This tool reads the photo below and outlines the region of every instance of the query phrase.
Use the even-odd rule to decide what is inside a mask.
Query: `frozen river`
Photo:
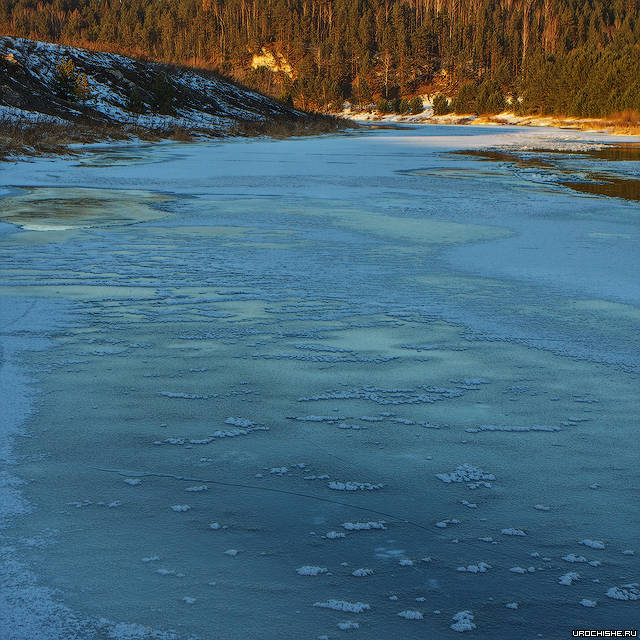
[[[41,159],[0,166],[0,324],[2,411],[0,415],[0,639],[5,640],[313,640],[351,635],[368,640],[475,637],[490,640],[567,638],[578,628],[637,628],[640,617],[639,461],[640,355],[640,224],[637,147],[618,155],[601,146],[613,140],[595,134],[544,129],[424,127],[370,130],[321,138],[99,148],[77,159]]]

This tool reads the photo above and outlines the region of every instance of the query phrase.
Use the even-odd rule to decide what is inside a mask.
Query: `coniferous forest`
[[[601,117],[625,110],[640,110],[640,0],[0,0],[0,30],[3,34],[64,43],[176,63],[216,69],[246,84],[302,108],[322,110],[340,107],[345,100],[358,104],[410,104],[411,97],[421,94],[456,96],[451,104],[440,102],[440,110],[452,109],[460,113],[488,113],[501,111],[509,100],[515,110],[526,113]]]

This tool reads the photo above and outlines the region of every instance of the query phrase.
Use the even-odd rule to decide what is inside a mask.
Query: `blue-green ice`
[[[591,153],[615,141],[598,134],[546,129],[429,127],[374,129],[318,138],[102,147],[75,157],[24,161],[0,165],[0,463],[0,639],[5,640],[314,640],[351,636],[365,640],[475,638],[485,640],[559,640],[579,628],[636,628],[640,617],[638,509],[640,370],[640,209],[637,201],[588,193],[574,185],[637,180],[640,163]],[[498,148],[493,157],[451,152]]]

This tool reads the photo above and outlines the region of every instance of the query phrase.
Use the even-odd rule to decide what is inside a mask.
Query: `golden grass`
[[[307,117],[301,117],[291,120],[283,117],[278,119],[258,122],[250,121],[241,121],[225,133],[208,129],[197,129],[191,130],[180,127],[150,129],[132,125],[103,125],[87,123],[59,123],[44,119],[26,123],[19,123],[10,119],[0,120],[0,161],[21,155],[31,156],[72,154],[77,152],[69,146],[76,143],[89,144],[109,140],[125,140],[138,139],[146,141],[157,141],[163,139],[168,139],[180,142],[190,142],[199,137],[219,138],[228,136],[285,138],[295,136],[304,136],[335,132],[348,127],[353,129],[357,124],[335,117],[318,114],[311,114]]]

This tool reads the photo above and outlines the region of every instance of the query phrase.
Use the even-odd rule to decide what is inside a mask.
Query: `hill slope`
[[[249,89],[239,87],[211,72],[188,69],[141,61],[110,53],[93,52],[77,48],[9,37],[0,37],[0,117],[5,128],[9,125],[23,128],[29,123],[45,128],[55,126],[87,132],[100,130],[109,134],[151,132],[161,135],[180,130],[216,135],[246,131],[258,133],[273,125],[297,132],[336,129],[335,120],[298,111]]]

